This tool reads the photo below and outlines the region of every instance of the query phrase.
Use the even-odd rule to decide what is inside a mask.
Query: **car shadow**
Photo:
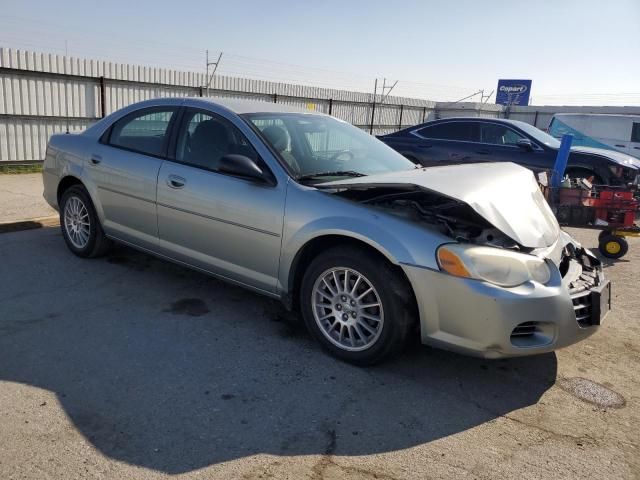
[[[45,316],[16,313],[0,319],[0,380],[19,382],[55,392],[62,407],[77,429],[102,453],[119,461],[172,474],[181,473],[256,454],[291,455],[328,454],[347,456],[376,454],[409,448],[470,429],[513,411],[535,404],[556,379],[557,362],[555,354],[499,361],[485,361],[423,347],[413,342],[403,356],[375,368],[359,368],[337,361],[322,351],[299,324],[290,322],[277,302],[122,247],[104,260],[84,261],[60,252],[69,268],[59,280],[67,293],[50,302]]]

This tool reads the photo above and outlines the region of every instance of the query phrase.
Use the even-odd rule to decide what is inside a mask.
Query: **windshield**
[[[539,142],[553,148],[559,148],[560,143],[557,139],[543,131],[527,123],[518,121],[510,121],[519,128]]]
[[[299,113],[261,113],[243,115],[261,132],[263,137],[278,153],[297,179],[313,179],[317,174],[318,180],[329,181],[328,177],[344,177],[376,174],[416,168],[413,163],[377,139],[358,128],[329,116]]]

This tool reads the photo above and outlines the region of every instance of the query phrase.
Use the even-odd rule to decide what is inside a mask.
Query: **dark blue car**
[[[450,164],[504,161],[512,162],[527,167],[534,171],[552,170],[560,144],[557,139],[526,123],[507,119],[475,118],[448,118],[429,122],[395,132],[378,138],[417,164],[432,166]],[[586,178],[593,177],[593,183],[611,185],[624,185],[637,182],[640,171],[640,161],[626,154],[597,148],[573,147],[571,151],[566,172],[572,178]]]

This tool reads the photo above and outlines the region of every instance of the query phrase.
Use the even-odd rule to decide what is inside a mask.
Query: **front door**
[[[484,122],[480,122],[480,142],[477,149],[486,152],[480,157],[476,157],[480,161],[482,157],[492,161],[502,161],[513,162],[517,164],[525,166],[534,170],[550,168],[548,156],[544,155],[544,150],[532,141],[533,149],[529,149],[518,146],[517,142],[524,139],[530,140],[525,136],[503,124]]]
[[[178,133],[175,150],[175,161],[166,160],[160,170],[158,180],[158,228],[161,248],[169,256],[243,284],[275,294],[280,254],[286,187],[282,182],[274,186],[218,172],[219,159],[226,154],[238,154],[247,156],[258,162],[263,169],[268,169],[246,138],[231,122],[211,112],[186,108]]]

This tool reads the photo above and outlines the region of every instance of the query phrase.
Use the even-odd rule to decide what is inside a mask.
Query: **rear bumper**
[[[594,334],[598,326],[581,326],[577,321],[572,300],[556,269],[547,285],[530,282],[514,288],[503,288],[480,281],[455,277],[441,272],[415,266],[403,265],[404,270],[412,285],[417,298],[420,316],[422,343],[474,356],[489,358],[497,358],[530,355],[548,352],[576,343]],[[517,335],[523,332],[532,332],[527,335]]]
[[[58,182],[59,180],[57,175],[45,169],[43,172],[43,196],[45,200],[50,206],[56,210],[58,210],[57,191]]]

